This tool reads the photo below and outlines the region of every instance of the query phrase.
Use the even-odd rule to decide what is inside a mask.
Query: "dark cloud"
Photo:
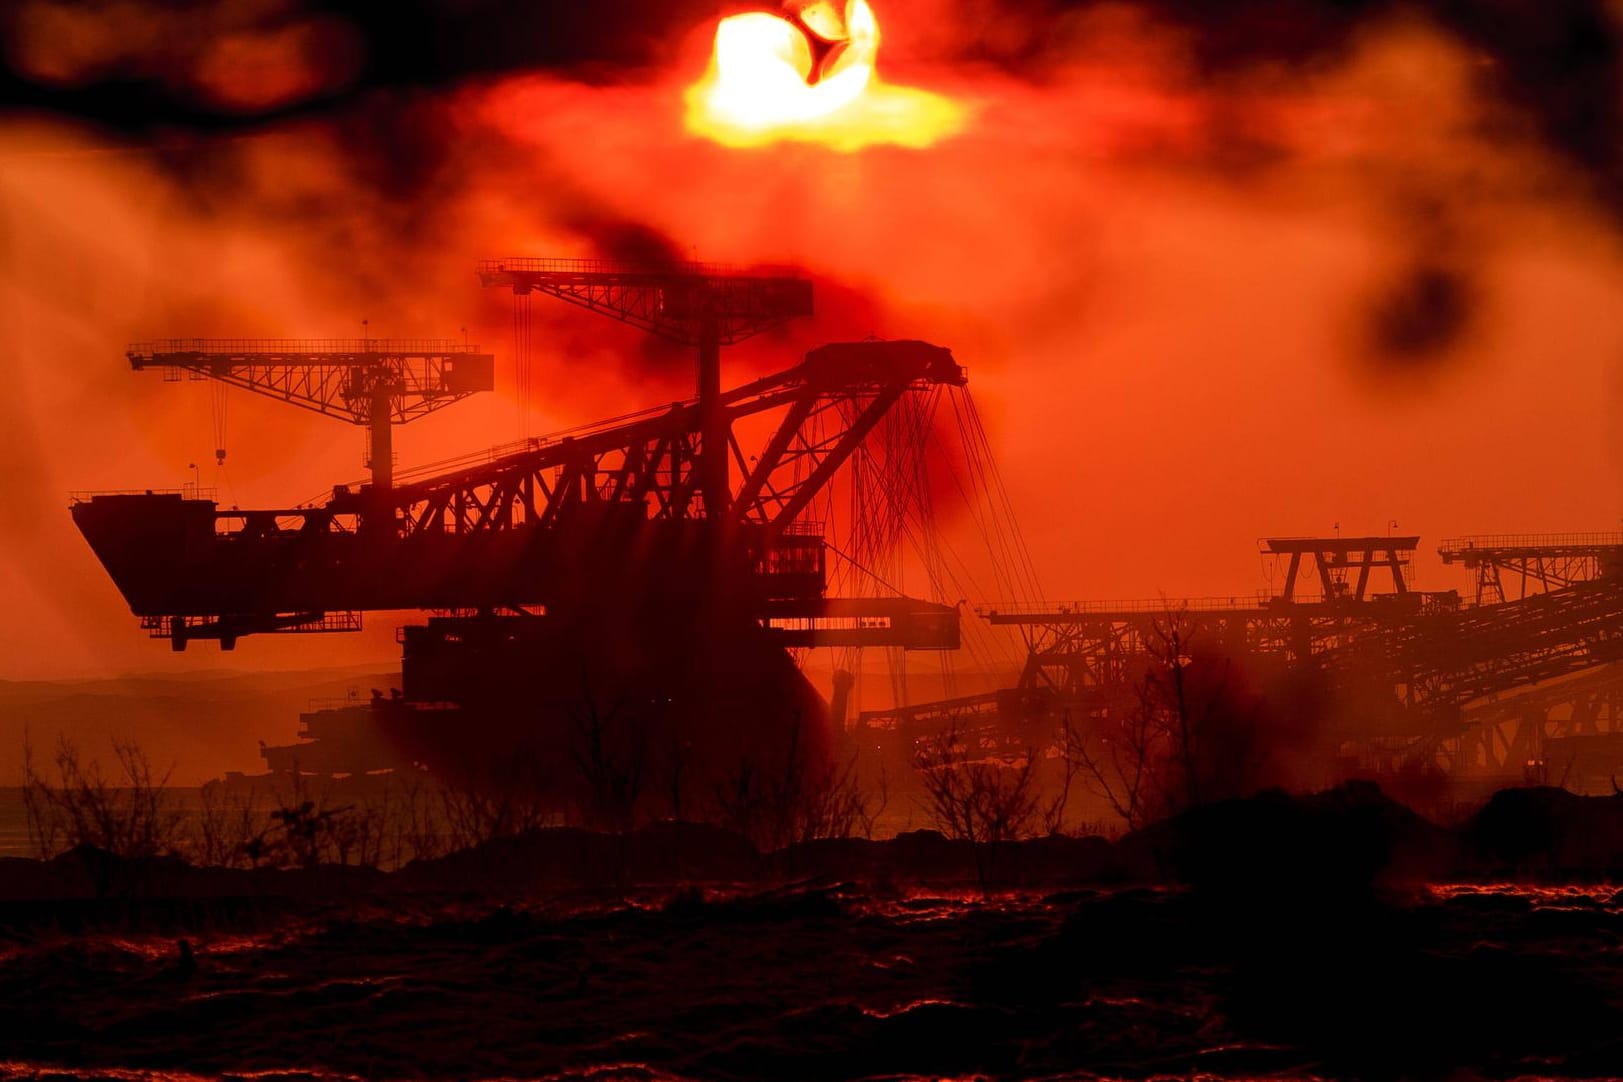
[[[1421,259],[1390,279],[1371,307],[1372,346],[1376,357],[1393,366],[1413,367],[1441,359],[1462,337],[1470,326],[1475,300],[1473,283],[1461,269],[1439,260]]]
[[[680,246],[674,239],[664,233],[644,224],[607,216],[599,213],[578,213],[563,224],[592,241],[594,249],[604,258],[662,267],[673,267],[686,261]]]
[[[1463,225],[1448,194],[1435,189],[1395,193],[1389,197],[1395,212],[1388,230],[1398,257],[1367,303],[1367,355],[1382,376],[1422,372],[1447,362],[1468,339],[1487,304],[1482,283],[1472,268],[1483,261],[1482,240]]]
[[[112,129],[140,136],[176,126],[215,130],[338,108],[378,88],[442,87],[481,77],[528,70],[564,70],[588,82],[659,64],[677,38],[719,7],[715,3],[647,0],[421,0],[384,4],[348,2],[316,4],[235,2],[207,6],[163,0],[137,4],[114,0],[86,3],[63,0],[21,0],[0,12],[0,35],[4,40],[0,103],[81,117]],[[302,70],[311,77],[290,82],[283,93],[246,94],[253,87],[284,80]]]
[[[1603,0],[1549,0],[1545,2],[1438,0],[1156,0],[1141,7],[1188,31],[1190,49],[1207,73],[1217,78],[1267,65],[1318,67],[1343,59],[1365,26],[1397,18],[1428,20],[1477,54],[1477,89],[1489,100],[1505,105],[1521,116],[1547,147],[1583,169],[1613,208],[1623,212],[1623,146],[1617,138],[1623,94],[1623,27]]]
[[[248,1],[211,5],[207,19],[194,4],[21,0],[0,16],[6,68],[0,78],[0,102],[79,117],[138,137],[177,128],[226,129],[313,112],[343,111],[380,89],[436,88],[513,72],[554,69],[589,82],[667,68],[684,37],[725,10],[775,4],[709,0],[406,0],[393,4]],[[1183,39],[1199,74],[1214,81],[1266,70],[1321,68],[1346,57],[1365,28],[1391,19],[1424,19],[1477,54],[1477,86],[1487,99],[1505,105],[1548,148],[1582,169],[1608,203],[1623,211],[1623,148],[1618,139],[1623,66],[1623,31],[1603,0],[1478,0],[1148,0],[1124,7]],[[939,10],[961,23],[961,33],[934,38],[959,59],[991,63],[1034,78],[1066,61],[1092,14],[1125,5],[1044,0],[968,0]],[[235,83],[221,76],[246,66],[251,69]],[[412,158],[394,176],[409,177],[416,165]],[[307,78],[283,70],[304,66]]]

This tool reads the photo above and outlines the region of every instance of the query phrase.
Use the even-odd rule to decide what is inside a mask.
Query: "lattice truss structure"
[[[159,368],[169,378],[211,379],[328,416],[366,425],[374,420],[374,402],[384,400],[392,423],[403,423],[435,411],[492,386],[493,355],[472,344],[440,339],[161,339],[130,344],[126,355],[133,369]]]
[[[1521,771],[1532,781],[1604,791],[1607,781],[1620,775],[1615,769],[1597,773],[1584,769],[1585,760],[1597,758],[1615,763],[1623,747],[1623,665],[1608,664],[1511,695],[1493,698],[1472,708],[1467,715],[1468,724],[1455,740],[1443,742],[1438,749],[1441,765],[1463,772],[1513,773]]]
[[[1409,570],[1418,537],[1270,538],[1260,543],[1263,556],[1282,565],[1283,579],[1277,592],[1258,596],[1072,603],[1034,608],[1004,605],[986,605],[979,611],[992,624],[1016,628],[1027,645],[1027,658],[1019,687],[1075,697],[1092,688],[1111,688],[1134,679],[1143,667],[1147,646],[1159,628],[1175,617],[1196,637],[1225,651],[1275,655],[1295,663],[1332,652],[1372,628],[1392,621],[1458,609],[1458,596],[1452,592],[1418,592],[1411,587]]]
[[[1487,535],[1447,539],[1438,549],[1445,564],[1460,564],[1472,574],[1476,605],[1523,599],[1533,594],[1569,587],[1623,569],[1623,533],[1580,533],[1557,535]]]
[[[426,532],[466,535],[556,524],[578,508],[604,503],[639,505],[651,520],[707,518],[696,469],[704,451],[699,401],[690,400],[526,443],[483,463],[440,472],[419,480],[403,474],[393,494],[396,528],[403,538]],[[768,544],[786,533],[874,427],[904,394],[940,385],[963,385],[964,375],[947,350],[916,341],[833,344],[811,351],[801,365],[723,394],[728,451],[737,481],[727,512],[738,523],[760,526]],[[735,429],[742,421],[777,412],[768,443],[752,459],[742,447]],[[347,514],[360,512],[360,501],[341,494],[324,508],[303,512],[304,517],[326,514],[329,529],[348,528]]]
[[[736,466],[736,488],[719,518],[707,508],[697,477],[704,452],[702,405],[695,399],[526,443],[485,457],[403,476],[391,489],[337,487],[331,498],[315,506],[257,510],[221,509],[211,502],[158,495],[96,496],[73,505],[76,520],[147,627],[170,638],[234,637],[251,632],[349,630],[360,624],[338,614],[367,609],[451,609],[550,604],[570,576],[559,545],[599,537],[604,521],[630,526],[710,522],[729,549],[744,552],[761,595],[787,602],[761,614],[786,621],[838,616],[872,636],[848,635],[851,641],[883,640],[891,619],[944,608],[899,598],[874,598],[859,606],[824,597],[824,547],[820,524],[803,519],[806,509],[884,415],[905,395],[964,385],[967,377],[946,349],[914,341],[839,343],[812,350],[798,366],[721,395],[728,454]],[[735,428],[752,421],[770,433],[760,453],[748,458]],[[898,643],[956,642],[956,619],[948,630],[896,635]],[[630,537],[619,528],[604,537]]]
[[[483,286],[511,288],[518,297],[541,293],[615,319],[679,344],[700,346],[707,321],[711,321],[718,345],[733,345],[785,321],[812,313],[812,284],[790,268],[728,265],[679,261],[653,264],[612,260],[509,257],[481,261],[476,269]]]
[[[1063,709],[1080,719],[1129,708],[1159,631],[1176,619],[1188,641],[1228,657],[1272,658],[1281,665],[1314,667],[1329,695],[1386,709],[1385,717],[1365,716],[1360,751],[1374,766],[1423,761],[1457,772],[1520,772],[1528,763],[1545,764],[1545,744],[1617,731],[1623,688],[1623,536],[1569,536],[1455,539],[1443,544],[1443,557],[1497,583],[1517,582],[1514,599],[1463,603],[1454,591],[1414,591],[1406,572],[1419,538],[1264,540],[1263,554],[1285,561],[1284,582],[1275,592],[1253,598],[1160,599],[1130,602],[1086,602],[1044,607],[986,606],[979,611],[990,623],[1017,629],[1028,647],[1018,684],[1004,694],[972,697],[864,716],[871,728],[906,730],[952,717],[962,724],[1051,719]],[[1321,592],[1312,596],[1298,587],[1317,582]]]

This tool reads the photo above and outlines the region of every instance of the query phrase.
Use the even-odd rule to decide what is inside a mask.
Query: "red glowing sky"
[[[1049,599],[1252,593],[1263,586],[1253,540],[1262,535],[1386,531],[1389,520],[1432,543],[1458,533],[1616,529],[1623,458],[1614,423],[1623,393],[1623,260],[1614,215],[1510,113],[1476,89],[1481,57],[1430,25],[1394,19],[1370,25],[1334,64],[1210,85],[1173,35],[1125,7],[1097,8],[1037,79],[954,57],[947,4],[881,2],[887,75],[946,93],[974,109],[967,131],[926,150],[874,147],[849,155],[797,144],[731,150],[684,131],[682,89],[702,72],[712,20],[699,20],[658,69],[590,83],[557,74],[514,74],[436,90],[377,94],[339,118],[320,113],[213,135],[174,131],[133,143],[43,112],[0,117],[0,354],[7,378],[0,418],[0,460],[10,480],[0,511],[0,679],[220,666],[270,668],[397,659],[389,616],[358,637],[246,639],[233,656],[203,646],[179,657],[144,636],[67,518],[69,490],[179,486],[200,462],[203,482],[244,506],[302,500],[362,473],[357,431],[238,393],[230,397],[227,469],[215,471],[208,390],[130,373],[124,343],[150,336],[336,336],[356,333],[469,336],[497,351],[501,391],[407,427],[395,439],[406,465],[671,399],[689,386],[686,363],[591,315],[549,308],[529,421],[517,419],[507,298],[478,290],[474,261],[496,254],[588,255],[603,223],[635,222],[709,259],[798,263],[819,278],[821,317],[734,353],[727,378],[787,365],[817,341],[873,333],[941,342],[966,365]],[[403,191],[387,156],[358,159],[347,134],[370,124],[397,125],[438,148],[435,168]],[[1418,570],[1425,587],[1465,586],[1429,557]]]

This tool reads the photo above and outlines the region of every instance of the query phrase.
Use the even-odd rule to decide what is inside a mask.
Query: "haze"
[[[319,18],[259,38],[258,67],[198,67],[170,90],[211,122],[126,129],[38,106],[6,112],[0,134],[0,352],[8,379],[0,410],[0,465],[10,479],[0,513],[0,679],[398,662],[391,617],[371,618],[362,636],[252,638],[225,656],[206,644],[179,655],[146,638],[67,518],[68,491],[181,486],[194,477],[242,506],[300,502],[362,474],[359,431],[238,393],[229,396],[225,467],[216,469],[209,387],[130,372],[122,350],[142,336],[355,336],[467,335],[497,352],[499,391],[401,430],[395,442],[404,466],[686,395],[689,362],[586,313],[547,306],[538,370],[517,388],[507,295],[480,292],[471,268],[482,255],[629,253],[653,244],[705,259],[797,263],[818,278],[820,316],[730,355],[727,379],[783,366],[820,341],[871,334],[940,341],[966,365],[1049,600],[1252,593],[1265,587],[1253,540],[1275,534],[1417,532],[1432,545],[1454,533],[1613,530],[1619,521],[1620,261],[1615,209],[1592,162],[1551,140],[1538,109],[1495,88],[1495,56],[1437,21],[1376,11],[1308,62],[1248,58],[1215,72],[1195,29],[1152,7],[1095,6],[1073,15],[1023,62],[998,54],[997,20],[1020,22],[1019,9],[895,0],[883,4],[886,73],[970,104],[966,131],[929,149],[722,148],[684,131],[682,90],[702,72],[712,11],[702,5],[644,61],[621,68],[501,70],[426,86],[366,85],[365,40]],[[13,21],[8,60],[22,82],[68,92],[180,47],[155,34],[130,55],[66,54],[36,28],[58,5],[31,4]],[[1464,586],[1429,555],[1417,570],[1423,587]]]

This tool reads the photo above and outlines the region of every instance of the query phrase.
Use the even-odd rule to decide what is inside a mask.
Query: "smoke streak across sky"
[[[821,317],[730,356],[728,379],[781,366],[818,341],[873,333],[943,342],[968,365],[1023,527],[1052,598],[1247,593],[1261,586],[1250,543],[1261,534],[1383,531],[1391,518],[1434,543],[1447,533],[1606,529],[1616,525],[1623,457],[1614,434],[1622,354],[1618,17],[1604,4],[1165,3],[1077,5],[881,0],[885,76],[970,103],[973,122],[933,148],[718,147],[684,131],[682,91],[702,72],[717,17],[738,6],[634,3],[319,5],[264,0],[210,6],[29,1],[7,8],[0,143],[0,333],[8,389],[0,404],[0,464],[11,481],[0,511],[0,589],[12,610],[0,633],[0,678],[216,665],[271,667],[394,657],[390,619],[347,641],[250,640],[232,656],[199,649],[176,659],[144,637],[65,515],[68,490],[180,485],[196,460],[227,502],[276,505],[361,474],[354,431],[240,395],[231,401],[228,468],[214,478],[207,393],[130,374],[121,357],[127,340],[160,335],[349,335],[468,334],[497,352],[507,390],[407,428],[396,439],[403,463],[432,461],[517,434],[507,297],[479,292],[470,268],[483,255],[665,252],[802,264],[819,280]],[[540,305],[544,333],[530,429],[543,432],[686,394],[689,362],[611,324]],[[1425,586],[1454,585],[1437,565],[1424,565]]]

